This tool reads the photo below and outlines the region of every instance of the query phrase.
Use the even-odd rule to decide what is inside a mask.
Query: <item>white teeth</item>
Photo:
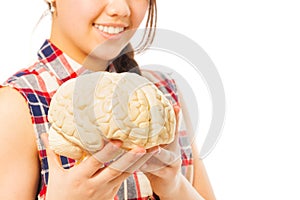
[[[101,31],[111,34],[117,34],[123,31],[124,31],[125,28],[123,27],[118,27],[108,26],[98,25],[94,25],[95,27]]]
[[[108,33],[112,34],[113,33],[115,32],[113,27],[109,26],[111,27],[108,27]]]
[[[104,32],[108,32],[108,27],[104,27],[103,30]]]

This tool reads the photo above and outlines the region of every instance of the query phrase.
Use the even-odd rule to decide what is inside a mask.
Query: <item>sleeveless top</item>
[[[45,199],[48,180],[48,167],[46,150],[40,138],[40,134],[48,132],[50,125],[47,118],[48,110],[52,98],[59,86],[68,80],[84,74],[91,72],[80,65],[71,65],[71,64],[61,50],[48,40],[46,40],[38,52],[38,61],[30,67],[19,71],[2,84],[2,86],[9,86],[20,92],[26,100],[28,104],[35,133],[41,168],[40,175],[40,182],[36,199]],[[140,200],[149,199],[160,199],[152,191],[149,180],[142,172],[136,171],[124,181],[114,199]],[[154,83],[164,94],[174,106],[179,106],[178,97],[174,80],[161,72],[146,70],[142,70],[142,75]],[[190,143],[184,127],[184,122],[182,119],[178,129],[179,137],[179,142],[181,149],[181,154],[182,164],[181,171],[186,178],[191,182],[193,177],[192,152]],[[62,166],[66,169],[73,167],[76,161],[60,155]],[[113,66],[109,66],[109,71],[114,72]]]

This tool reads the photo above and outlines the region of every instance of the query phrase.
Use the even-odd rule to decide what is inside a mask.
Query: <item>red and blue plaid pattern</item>
[[[21,70],[8,79],[3,85],[12,87],[19,91],[24,97],[28,103],[33,124],[37,140],[39,155],[41,163],[41,178],[39,190],[37,197],[39,199],[44,199],[46,194],[48,179],[48,166],[46,150],[41,141],[40,134],[48,132],[50,125],[47,118],[50,102],[52,97],[55,93],[59,86],[68,80],[90,72],[83,67],[77,65],[71,66],[64,55],[63,52],[47,40],[42,46],[38,53],[38,61],[32,66],[26,69]],[[145,176],[140,172],[136,172],[123,183],[115,199],[141,200],[148,199],[154,199],[156,198],[149,193],[149,189],[140,187],[145,184]],[[148,71],[142,71],[142,75],[151,81],[161,90],[174,106],[179,106],[178,97],[174,80],[162,73],[146,70]],[[192,153],[188,138],[184,130],[179,131],[180,136],[179,140],[181,146],[182,160],[182,173],[185,175],[190,176],[192,171]],[[75,163],[75,160],[61,156],[60,155],[61,162],[64,168],[67,169],[73,167]],[[113,69],[108,70],[113,72]]]

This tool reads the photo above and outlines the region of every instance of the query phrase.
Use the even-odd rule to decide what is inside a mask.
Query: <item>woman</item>
[[[88,71],[114,71],[118,72],[131,71],[141,74],[133,58],[133,54],[128,51],[131,47],[128,43],[133,31],[138,28],[146,12],[148,13],[147,27],[153,27],[146,32],[145,40],[141,45],[141,50],[151,43],[153,37],[156,20],[156,0],[49,0],[48,4],[52,14],[52,26],[50,39],[45,41],[38,54],[39,58],[35,64],[27,69],[20,71],[10,78],[4,85],[0,90],[0,160],[1,164],[0,177],[0,199],[79,199],[201,199],[215,199],[203,165],[199,158],[194,144],[185,149],[192,149],[193,154],[187,150],[182,150],[182,159],[177,159],[166,166],[152,171],[146,169],[152,166],[146,163],[156,153],[162,161],[167,160],[174,155],[172,147],[178,147],[178,141],[174,142],[168,149],[155,150],[149,154],[145,149],[137,147],[107,166],[97,158],[101,157],[101,160],[110,160],[121,145],[121,141],[110,141],[96,156],[92,156],[74,167],[75,161],[64,157],[58,157],[48,148],[47,133],[49,126],[47,115],[48,108],[51,98],[61,84]],[[135,163],[125,170],[118,170],[109,166],[127,167],[131,163]],[[127,52],[124,56],[121,52]]]

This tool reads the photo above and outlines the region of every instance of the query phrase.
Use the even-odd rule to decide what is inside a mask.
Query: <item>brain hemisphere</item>
[[[167,144],[173,141],[175,133],[175,127],[176,123],[174,111],[170,103],[159,89],[155,85],[145,78],[132,73],[119,73],[98,72],[82,76],[68,81],[61,86],[53,97],[49,109],[49,121],[51,125],[49,133],[49,139],[50,147],[57,153],[75,159],[81,159],[84,155],[93,153],[103,148],[104,140],[111,139],[118,139],[123,140],[123,149],[130,149],[138,145],[146,148],[150,148],[162,144]]]

